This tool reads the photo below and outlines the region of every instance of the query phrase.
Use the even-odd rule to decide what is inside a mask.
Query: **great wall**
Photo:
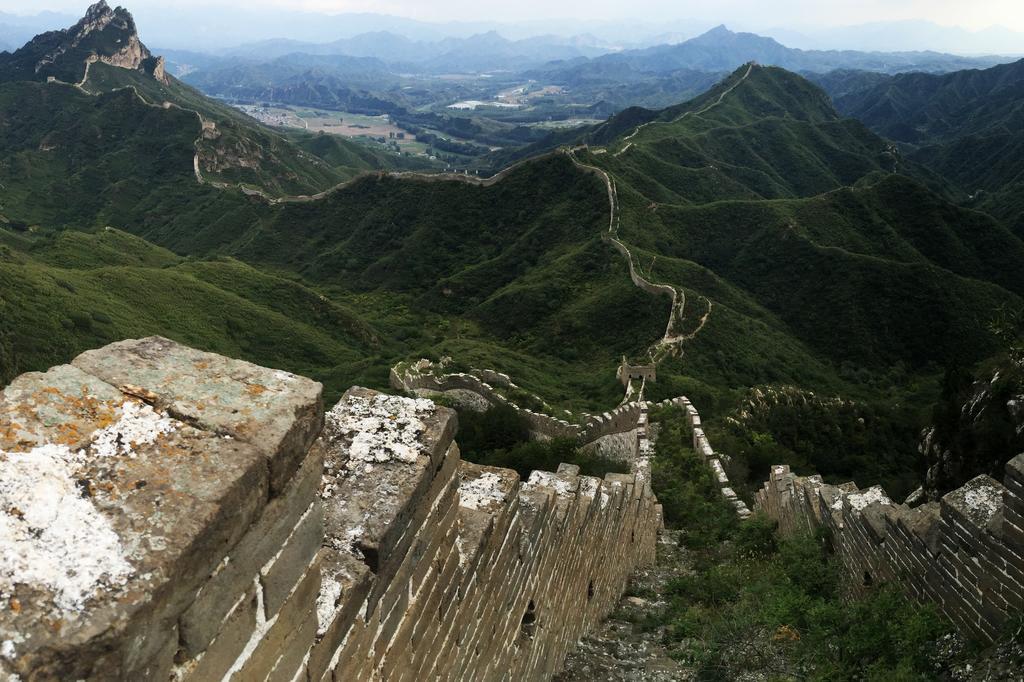
[[[631,473],[591,479],[569,465],[520,481],[517,473],[462,462],[455,440],[456,414],[427,400],[400,398],[353,387],[326,416],[315,381],[193,350],[159,338],[123,342],[81,355],[68,365],[17,378],[0,397],[0,681],[59,679],[204,680],[534,680],[553,676],[577,640],[612,610],[635,568],[651,563],[663,517],[651,487],[652,438],[643,387],[661,361],[702,329],[713,304],[690,333],[677,332],[685,313],[685,292],[643,276],[630,248],[620,240],[617,186],[609,172],[577,159],[580,147],[556,150],[606,185],[610,210],[606,238],[625,260],[635,286],[672,300],[664,335],[648,350],[649,366],[621,365],[627,396],[619,407],[600,415],[561,418],[519,407],[495,387],[516,388],[508,376],[489,370],[447,374],[425,362],[400,364],[390,373],[393,388],[475,408],[506,403],[521,413],[536,439],[572,438],[581,446],[630,462]],[[777,521],[783,533],[825,530],[843,564],[854,592],[885,582],[896,584],[984,642],[1024,610],[1024,454],[1008,463],[1003,485],[985,475],[921,508],[894,504],[880,487],[832,486],[777,465],[756,497],[754,511]],[[695,406],[682,396],[658,405],[679,408],[692,432],[693,444],[742,520],[752,514],[727,480],[725,455],[714,452]],[[217,133],[215,124],[193,109],[199,121],[193,169],[197,182],[259,196],[270,204],[316,201],[357,181],[351,179],[312,196],[273,197],[259,189],[207,179],[201,170],[201,142]],[[453,174],[371,173],[410,180],[495,184],[528,159],[485,179]],[[694,116],[720,104],[756,67],[752,63],[740,79]],[[85,93],[93,60],[87,60],[81,83],[65,83]],[[167,109],[178,105],[152,102],[128,85],[145,105]],[[627,153],[640,125],[613,156]],[[153,75],[163,82],[163,62],[156,61]]]
[[[773,466],[769,480],[756,494],[755,510],[776,521],[783,533],[825,531],[848,574],[848,587],[855,593],[884,582],[898,585],[909,597],[934,605],[955,624],[981,642],[993,641],[1010,620],[1024,614],[1024,453],[1007,462],[1003,484],[988,476],[979,476],[936,501],[913,508],[892,502],[879,485],[861,491],[853,482],[836,486],[824,484],[820,476],[796,476],[787,465]]]
[[[648,403],[640,400],[578,425],[533,412],[536,438],[575,436],[582,446],[616,434],[629,434],[631,473],[591,478],[569,464],[521,481],[515,472],[461,461],[453,411],[422,398],[403,398],[354,387],[325,415],[319,385],[308,379],[195,350],[157,337],[112,344],[45,372],[21,375],[0,393],[0,538],[0,680],[88,679],[233,680],[529,680],[551,678],[578,640],[613,609],[634,570],[652,562],[663,515],[652,490]],[[896,583],[917,599],[935,603],[951,620],[982,641],[991,640],[1024,605],[1024,461],[1024,454],[1009,462],[1004,486],[982,475],[935,503],[913,509],[892,503],[881,489],[825,485],[818,476],[798,477],[779,465],[757,496],[755,510],[775,520],[785,534],[826,528],[856,591],[884,582]],[[391,375],[404,391],[451,396],[470,392],[494,405],[507,400],[487,382],[514,387],[508,376],[488,370],[439,376],[416,363]],[[724,495],[744,520],[751,512],[735,495],[691,401],[681,397],[655,405],[678,408],[692,431],[693,448],[716,474]]]
[[[650,448],[645,429],[637,441],[632,473],[591,478],[569,465],[522,480],[512,471],[477,466],[459,459],[455,413],[432,402],[353,388],[324,416],[320,384],[297,376],[194,350],[158,337],[112,344],[47,371],[20,376],[0,393],[0,603],[0,679],[263,680],[531,680],[551,677],[580,636],[612,610],[635,568],[651,562],[663,518],[650,486]]]

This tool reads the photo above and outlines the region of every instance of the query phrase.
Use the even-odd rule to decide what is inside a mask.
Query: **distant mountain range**
[[[1006,60],[998,57],[971,58],[932,52],[896,52],[880,53],[845,50],[841,51],[803,50],[787,47],[773,39],[750,33],[738,33],[731,31],[723,25],[677,45],[662,45],[640,50],[631,50],[567,64],[548,64],[540,73],[559,82],[571,82],[586,74],[618,72],[620,79],[625,73],[648,74],[664,74],[683,69],[717,72],[729,71],[746,62],[755,61],[761,64],[779,66],[793,71],[822,73],[838,69],[851,69],[888,73],[911,71],[943,72],[960,69],[986,67]]]
[[[1024,34],[1003,27],[995,26],[975,31],[953,26],[943,26],[927,21],[905,20],[907,21],[875,22],[851,26],[799,29],[778,28],[766,31],[788,45],[805,49],[851,49],[873,51],[945,51],[963,55],[978,54],[1024,55]]]
[[[888,78],[869,88],[852,92],[835,100],[840,113],[859,119],[881,135],[906,144],[912,149],[911,156],[933,168],[958,184],[974,206],[988,211],[1005,220],[1018,235],[1024,236],[1024,180],[1020,160],[1024,158],[1024,60],[983,70],[970,70],[941,75],[925,74],[903,74]]]
[[[837,69],[854,69],[890,73],[913,71],[941,72],[990,66],[1007,60],[1000,57],[968,57],[932,52],[862,52],[850,50],[804,50],[787,47],[772,38],[749,33],[735,33],[723,25],[683,42],[615,52],[579,37],[569,40],[556,36],[540,36],[512,42],[494,31],[463,38],[449,38],[433,42],[417,41],[389,32],[375,32],[326,43],[307,43],[291,40],[269,40],[229,49],[221,57],[265,62],[291,54],[367,57],[380,60],[396,71],[477,73],[497,70],[528,71],[568,82],[595,74],[614,74],[616,80],[647,74],[665,74],[684,69],[707,72],[727,72],[748,61],[777,66],[800,72],[825,72]]]
[[[477,34],[467,38],[447,38],[437,41],[416,41],[391,32],[380,31],[320,44],[286,40],[267,40],[227,50],[226,56],[262,61],[296,53],[312,55],[341,55],[379,59],[392,65],[399,70],[417,70],[435,73],[449,71],[455,72],[518,69],[555,60],[593,57],[607,53],[609,49],[588,43],[582,38],[570,40],[556,36],[539,36],[515,41],[507,40],[495,31]]]

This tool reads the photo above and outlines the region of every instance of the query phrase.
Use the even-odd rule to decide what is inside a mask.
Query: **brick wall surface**
[[[650,457],[645,406],[638,406],[632,474],[592,478],[567,465],[520,480],[515,472],[462,462],[455,439],[456,413],[426,400],[394,397],[354,387],[324,418],[320,385],[297,376],[207,354],[158,338],[124,342],[84,354],[67,366],[18,378],[0,394],[0,541],[9,542],[0,563],[0,680],[93,679],[170,680],[529,680],[550,678],[579,637],[613,608],[636,567],[652,562],[662,511],[650,489]],[[20,482],[63,495],[57,512],[34,506]],[[62,561],[76,567],[64,574],[39,569]]]
[[[770,478],[756,494],[755,509],[778,521],[782,532],[794,533],[822,528],[829,530],[835,551],[847,571],[853,591],[862,591],[884,582],[896,584],[918,601],[933,603],[956,624],[984,642],[993,640],[1007,621],[1024,611],[1024,536],[1021,512],[1024,508],[1024,454],[1008,462],[1003,484],[983,474],[944,496],[941,501],[913,508],[893,503],[879,486],[860,491],[853,482],[834,487],[823,483],[820,476],[801,477],[793,474],[787,466],[773,466]]]

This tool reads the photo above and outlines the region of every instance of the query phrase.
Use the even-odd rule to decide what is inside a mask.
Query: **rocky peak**
[[[132,35],[137,35],[134,19],[128,11],[121,7],[113,9],[103,0],[89,7],[84,17],[67,31],[73,41],[79,41],[90,33],[104,30],[109,26],[116,23],[116,27]]]
[[[40,80],[52,78],[67,82],[77,82],[83,77],[86,62],[100,61],[118,67],[146,72],[156,76],[163,70],[155,68],[155,61],[149,51],[139,40],[135,22],[131,14],[122,7],[111,8],[105,0],[101,0],[88,8],[83,18],[70,28],[41,34],[4,60],[0,60],[0,80]]]
[[[982,473],[997,478],[1001,475],[1007,461],[1024,451],[1024,375],[1018,367],[1003,363],[987,376],[975,378],[964,372],[957,374],[949,371],[944,382],[943,395],[933,415],[933,425],[923,431],[919,450],[928,468],[921,499],[938,500],[945,493],[958,487]]]

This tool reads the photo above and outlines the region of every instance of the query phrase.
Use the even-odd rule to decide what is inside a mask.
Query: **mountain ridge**
[[[154,57],[140,40],[132,15],[122,7],[111,9],[105,0],[100,0],[88,8],[83,18],[70,28],[40,34],[13,53],[0,53],[0,77],[9,80],[45,80],[50,78],[76,83],[86,77],[86,62],[99,61],[126,69],[144,71],[161,81],[166,80],[163,59]]]

